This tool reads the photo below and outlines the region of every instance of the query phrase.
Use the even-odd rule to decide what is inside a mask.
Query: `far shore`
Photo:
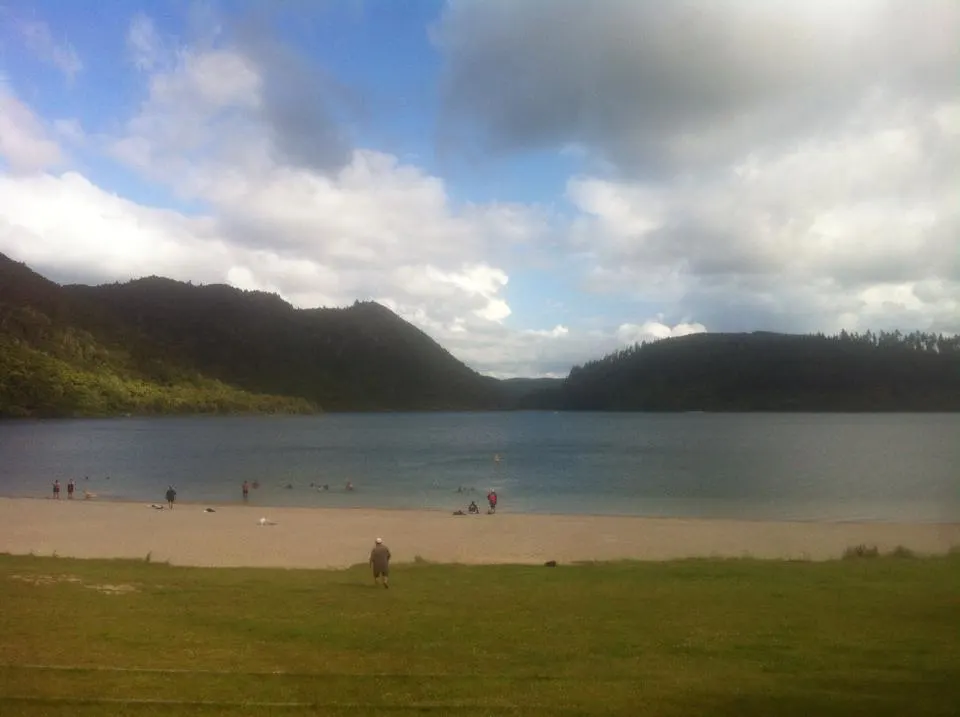
[[[841,557],[846,549],[863,544],[887,553],[901,546],[918,554],[942,554],[960,545],[960,523],[793,522],[508,513],[455,516],[440,510],[266,507],[237,504],[177,503],[174,510],[152,508],[150,503],[73,499],[0,498],[0,552],[84,558],[119,558],[142,559],[187,566],[318,568],[342,568],[365,561],[375,538],[382,537],[398,563],[422,560],[446,563],[483,564],[503,563],[530,564],[620,560],[661,560],[710,557],[821,560]]]

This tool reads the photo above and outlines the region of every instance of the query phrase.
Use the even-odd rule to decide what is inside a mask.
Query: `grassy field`
[[[153,563],[0,556],[0,715],[305,715],[309,714],[566,715],[939,715],[955,717],[960,709],[960,555],[941,558],[874,558],[818,563],[739,560],[597,564],[555,567],[397,565],[390,590],[374,587],[364,567],[339,572],[179,568]]]

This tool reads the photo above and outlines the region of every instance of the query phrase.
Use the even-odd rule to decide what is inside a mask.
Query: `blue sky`
[[[954,74],[960,46],[960,10],[949,0],[920,0],[908,14],[881,0],[862,0],[839,11],[828,2],[692,1],[681,6],[642,0],[417,1],[155,2],[42,0],[0,5],[0,250],[61,281],[121,281],[147,274],[276,291],[297,306],[345,305],[360,297],[377,299],[423,329],[473,367],[494,375],[563,375],[575,364],[635,341],[698,331],[912,329],[960,331],[960,219],[954,193],[960,179],[960,103]]]

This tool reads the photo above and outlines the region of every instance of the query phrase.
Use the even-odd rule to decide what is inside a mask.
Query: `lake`
[[[483,507],[486,491],[495,487],[505,511],[758,519],[960,521],[960,414],[679,414],[508,412],[492,413],[332,414],[308,417],[180,417],[0,422],[0,495],[47,497],[52,479],[74,480],[99,498],[161,502],[168,483],[177,487],[178,500],[203,503],[239,502],[241,481],[260,481],[250,500],[258,505],[458,509],[474,498]],[[357,487],[352,493],[343,488],[349,479]],[[310,486],[330,485],[328,492]]]

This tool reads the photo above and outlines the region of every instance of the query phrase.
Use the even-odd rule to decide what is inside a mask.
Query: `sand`
[[[695,557],[744,557],[823,560],[841,556],[847,547],[866,543],[886,552],[902,545],[920,554],[943,553],[960,544],[960,525],[869,522],[785,522],[499,513],[461,516],[433,511],[293,508],[265,508],[252,505],[210,505],[216,512],[204,512],[204,505],[178,504],[173,511],[152,509],[149,504],[71,500],[0,498],[0,552],[87,558],[145,558],[179,565],[308,568],[337,568],[365,562],[375,537],[382,536],[397,562],[411,562],[418,556],[429,561],[468,563],[532,563],[627,559],[656,560]],[[261,526],[263,516],[274,524]]]

